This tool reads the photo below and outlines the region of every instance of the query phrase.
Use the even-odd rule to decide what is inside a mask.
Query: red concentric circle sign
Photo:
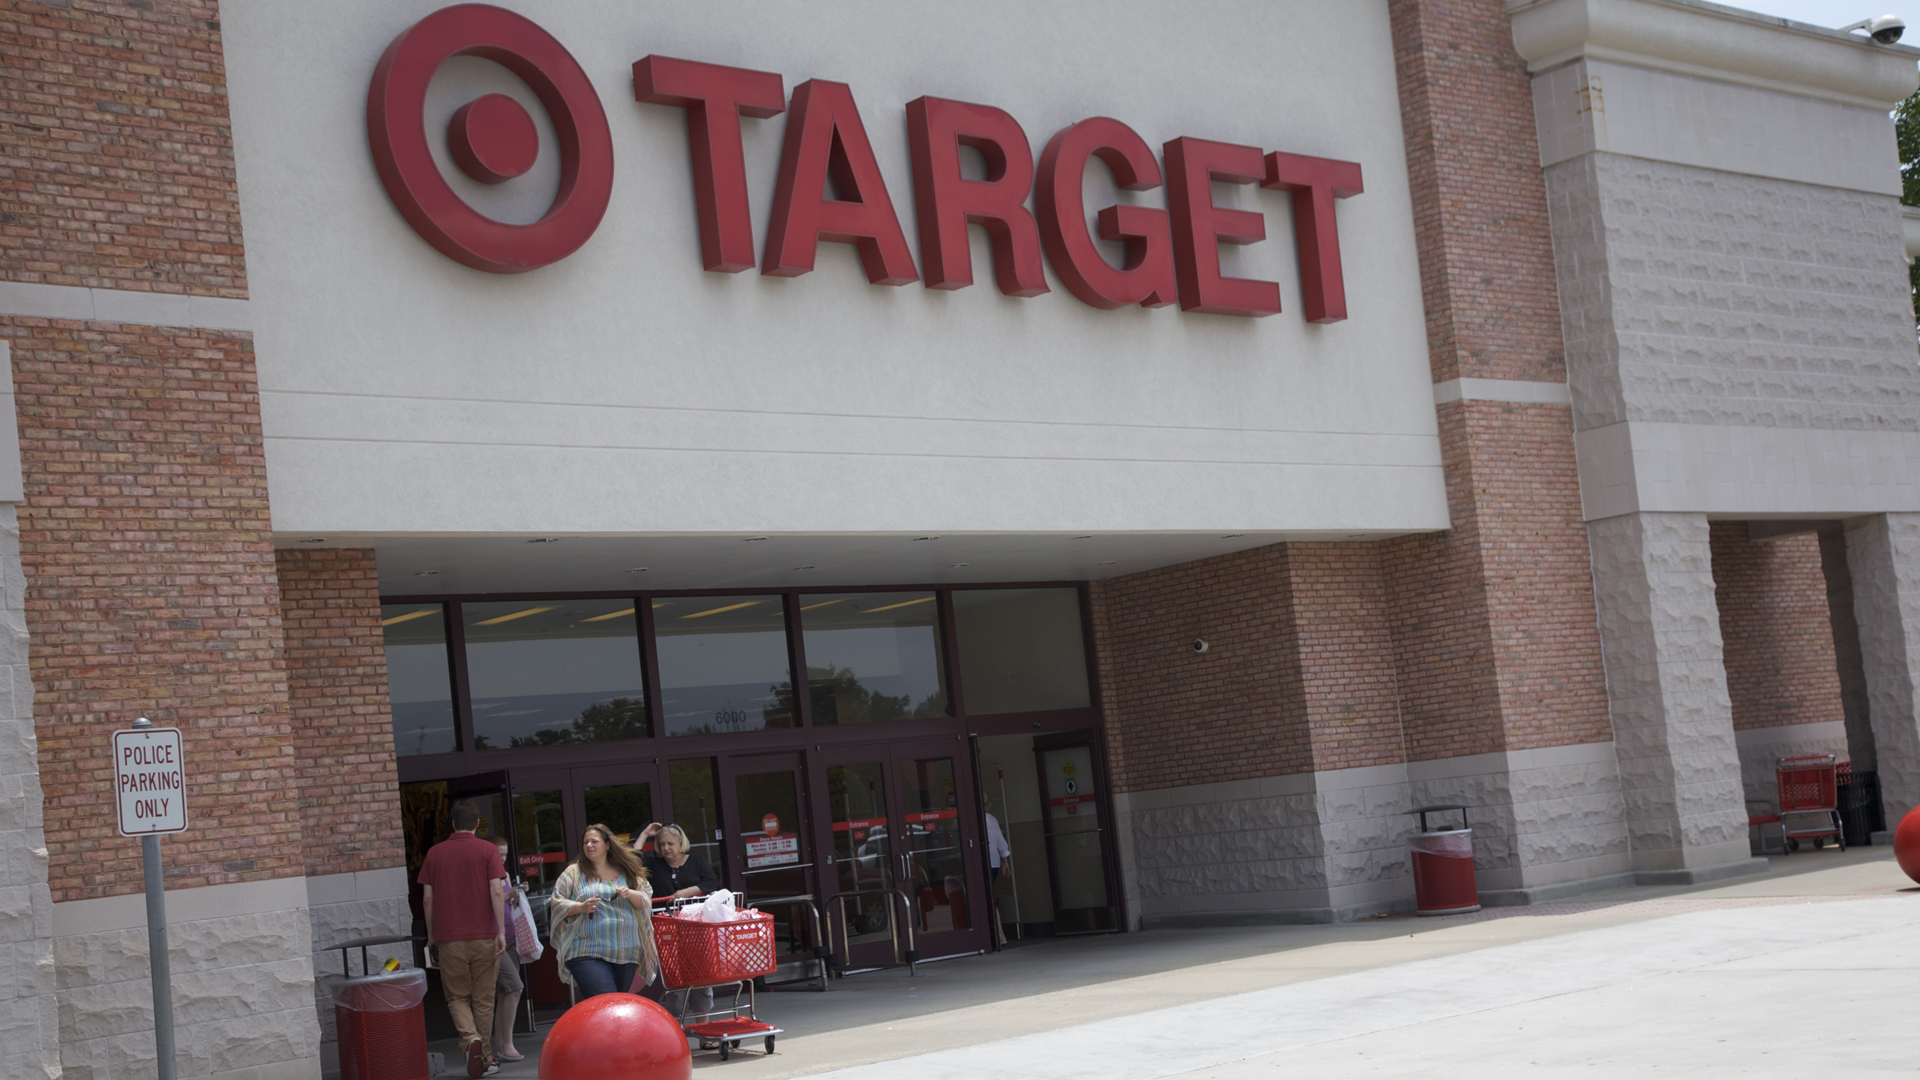
[[[468,267],[494,273],[520,273],[556,262],[581,247],[597,228],[609,203],[613,178],[613,154],[608,123],[600,101],[582,67],[554,37],[521,15],[488,5],[466,4],[438,10],[399,35],[387,49],[374,70],[367,105],[368,136],[378,172],[392,201],[411,226],[440,252]],[[423,113],[428,85],[441,64],[454,56],[476,56],[498,63],[525,82],[544,105],[555,131],[561,176],[555,199],[541,220],[529,225],[504,224],[472,209],[447,183],[431,153]]]

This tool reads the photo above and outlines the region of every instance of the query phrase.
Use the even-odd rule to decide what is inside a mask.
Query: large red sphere
[[[1898,865],[1913,880],[1920,882],[1920,806],[1908,812],[1897,825],[1893,840],[1894,851]]]
[[[539,1080],[691,1080],[690,1047],[676,1019],[663,1008],[650,1000],[623,992],[591,997],[571,1007],[551,1028],[540,1051]]]

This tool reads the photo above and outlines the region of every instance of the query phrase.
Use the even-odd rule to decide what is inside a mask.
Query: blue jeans
[[[577,957],[566,961],[566,965],[575,985],[578,997],[582,999],[609,993],[626,992],[632,983],[638,968],[638,964],[615,964],[605,960],[591,957]]]

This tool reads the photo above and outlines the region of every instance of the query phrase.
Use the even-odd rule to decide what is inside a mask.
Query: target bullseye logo
[[[451,154],[464,172],[476,181],[487,184],[498,184],[525,174],[532,168],[538,154],[539,140],[532,118],[519,103],[506,95],[496,93],[483,96],[457,110],[449,123],[448,140]]]
[[[605,111],[584,70],[558,41],[524,16],[486,5],[468,4],[446,8],[427,16],[394,39],[375,68],[367,103],[369,141],[378,173],[392,201],[416,232],[445,255],[474,269],[496,273],[520,273],[556,262],[581,247],[601,222],[612,194],[613,146]],[[525,82],[546,110],[554,130],[561,177],[553,202],[539,220],[526,226],[500,222],[475,211],[450,186],[433,158],[423,115],[428,86],[440,66],[455,56],[476,56],[501,65]],[[503,184],[530,171],[541,147],[533,120],[519,103],[503,94],[487,94],[458,109],[447,131],[449,152],[464,173],[483,184]]]

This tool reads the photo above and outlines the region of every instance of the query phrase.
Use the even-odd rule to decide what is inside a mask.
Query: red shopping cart
[[[1838,849],[1844,851],[1845,840],[1837,805],[1836,755],[1794,755],[1779,759],[1777,764],[1778,810],[1782,822],[1785,848],[1788,853],[1798,850],[1802,839],[1811,839],[1816,849],[1822,848],[1828,838],[1833,839]]]
[[[653,914],[652,922],[665,990],[682,994],[680,1015],[683,1033],[704,1045],[712,1043],[724,1062],[747,1038],[762,1037],[765,1052],[771,1054],[782,1029],[756,1019],[753,978],[776,971],[775,919],[770,915],[748,909],[732,922],[710,923],[668,912]],[[704,1013],[687,1012],[693,990],[733,991],[730,1004],[720,1007],[717,992],[714,1006]]]

